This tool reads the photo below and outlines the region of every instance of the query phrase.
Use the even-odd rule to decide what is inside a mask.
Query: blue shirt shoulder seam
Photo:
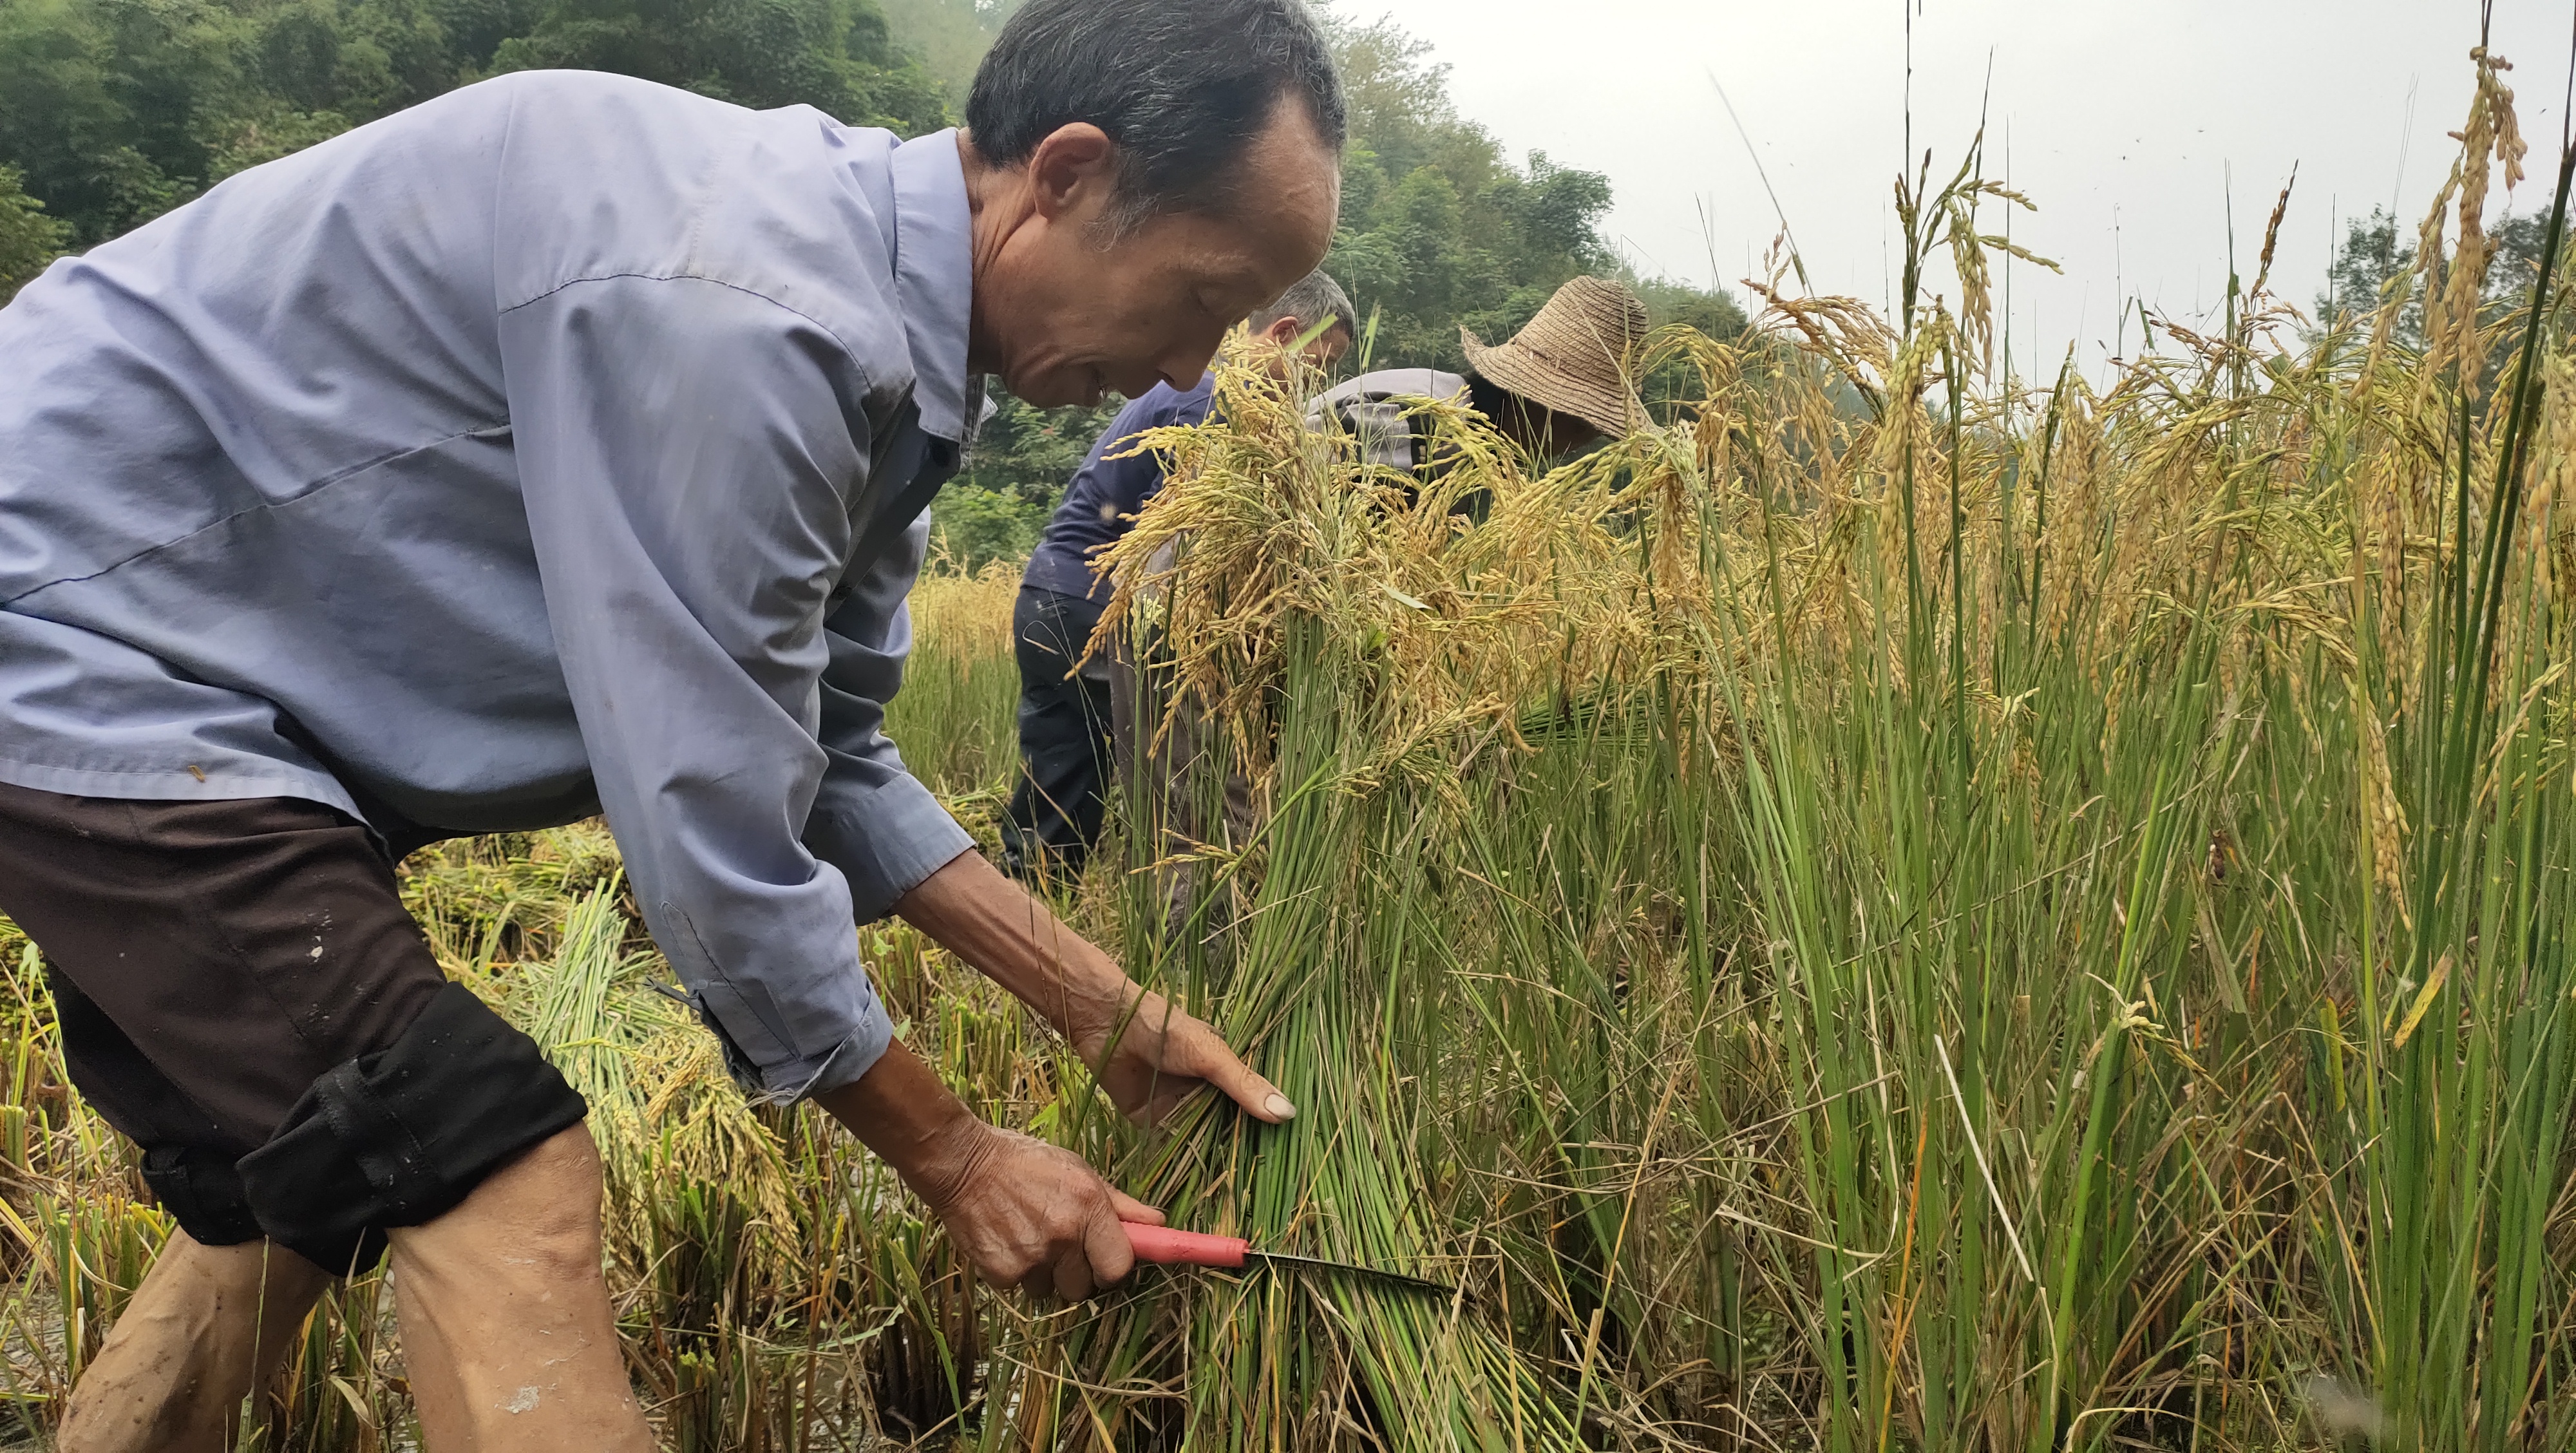
[[[821,330],[859,372],[864,383],[872,387],[877,381],[857,350],[830,325],[804,311],[750,287],[722,278],[699,273],[623,271],[587,275],[566,279],[522,301],[501,308],[500,317],[530,307],[568,289],[588,283],[622,280],[701,282],[741,293],[770,305]]]

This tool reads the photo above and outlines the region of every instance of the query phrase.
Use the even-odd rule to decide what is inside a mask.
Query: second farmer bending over
[[[1122,536],[1164,482],[1163,459],[1153,451],[1123,456],[1148,429],[1199,424],[1211,410],[1212,372],[1184,392],[1162,383],[1126,406],[1097,440],[1030,557],[1014,610],[1014,646],[1022,687],[1017,718],[1023,768],[1001,826],[1006,868],[1017,876],[1077,875],[1102,828],[1112,755],[1112,692],[1107,661],[1096,657],[1073,673],[1110,598],[1110,585],[1093,577],[1094,556]],[[1301,350],[1305,367],[1327,371],[1352,344],[1356,330],[1353,308],[1339,284],[1317,269],[1248,321],[1256,340],[1271,346],[1274,376],[1288,377],[1291,347],[1327,323]]]

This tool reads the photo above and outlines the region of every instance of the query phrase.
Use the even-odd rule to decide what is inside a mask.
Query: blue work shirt
[[[524,73],[468,87],[223,182],[198,201],[48,271],[0,314],[0,779],[56,793],[147,799],[294,797],[455,833],[529,829],[604,811],[650,927],[749,1086],[787,1097],[855,1080],[886,1050],[892,1028],[859,962],[855,929],[972,843],[905,767],[881,725],[912,640],[904,600],[923,556],[928,498],[956,466],[981,394],[968,380],[969,206],[953,132],[905,142],[798,106],[761,113],[625,77]]]
[[[1124,458],[1109,458],[1135,447],[1135,436],[1153,428],[1201,423],[1210,411],[1214,378],[1211,372],[1185,393],[1162,383],[1124,407],[1093,446],[1031,554],[1023,584],[1105,604],[1111,587],[1093,577],[1094,551],[1124,536],[1137,514],[1164,483],[1164,460],[1152,450]]]

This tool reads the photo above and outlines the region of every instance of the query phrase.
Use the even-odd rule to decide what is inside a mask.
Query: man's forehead
[[[1170,262],[1176,274],[1190,284],[1223,293],[1266,293],[1251,300],[1255,306],[1272,301],[1291,279],[1281,280],[1274,275],[1279,270],[1273,248],[1256,245],[1264,236],[1255,217],[1235,219],[1197,218],[1174,250]]]
[[[1301,106],[1284,105],[1242,157],[1230,204],[1215,212],[1187,212],[1168,219],[1177,224],[1167,265],[1188,284],[1241,295],[1246,307],[1264,306],[1313,265],[1337,223],[1340,194],[1339,156],[1323,144]]]
[[[1248,214],[1267,214],[1274,226],[1295,221],[1319,223],[1327,237],[1337,219],[1340,196],[1340,155],[1322,140],[1306,107],[1284,98],[1269,122],[1245,153],[1241,210]]]
[[[1248,252],[1238,249],[1229,253],[1207,250],[1183,255],[1183,266],[1194,282],[1220,292],[1233,293],[1264,290],[1269,284],[1257,259]]]

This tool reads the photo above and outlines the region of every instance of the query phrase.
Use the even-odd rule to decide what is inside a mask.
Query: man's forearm
[[[993,869],[980,855],[969,851],[944,866],[895,903],[895,913],[1024,1001],[1062,1031],[1113,1101],[1129,1116],[1151,1123],[1197,1090],[1213,1086],[1258,1119],[1275,1125],[1295,1115],[1294,1106],[1275,1087],[1249,1069],[1208,1025],[1132,982],[1117,963],[1056,918],[1044,905]]]
[[[811,1097],[902,1177],[908,1186],[934,1207],[945,1205],[966,1172],[976,1131],[984,1127],[967,1105],[944,1085],[934,1070],[897,1039],[861,1079]]]
[[[1110,1021],[1124,1011],[1131,988],[1124,971],[1108,956],[1054,916],[1043,903],[994,868],[978,853],[970,851],[951,861],[896,902],[894,913],[1016,996],[1062,1030]]]

